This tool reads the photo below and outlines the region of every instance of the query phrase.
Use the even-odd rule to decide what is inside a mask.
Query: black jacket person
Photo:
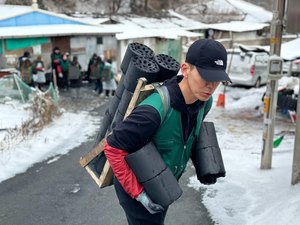
[[[163,224],[167,209],[164,209],[159,205],[152,201],[144,190],[143,185],[139,183],[136,177],[126,162],[125,156],[138,150],[152,140],[155,144],[159,153],[176,178],[179,179],[185,168],[191,152],[191,146],[197,136],[202,121],[205,115],[209,111],[212,101],[212,94],[221,82],[230,80],[226,73],[227,55],[225,48],[218,42],[211,40],[196,40],[190,47],[187,53],[186,62],[181,65],[181,70],[182,76],[178,76],[164,83],[170,93],[171,101],[171,107],[161,126],[161,115],[159,99],[155,93],[146,98],[126,119],[115,127],[107,138],[107,143],[104,150],[116,177],[115,186],[116,192],[120,202],[126,214],[127,220],[130,225],[146,224]]]

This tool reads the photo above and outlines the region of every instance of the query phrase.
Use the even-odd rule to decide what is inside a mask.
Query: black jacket
[[[128,117],[122,122],[116,125],[111,135],[107,137],[107,141],[110,146],[126,151],[130,153],[136,151],[142,147],[150,141],[160,125],[161,121],[159,112],[151,106],[144,105],[136,107]],[[203,102],[198,100],[194,103],[190,105],[185,104],[184,98],[178,84],[182,80],[183,76],[176,76],[171,79],[164,82],[164,84],[167,88],[169,90],[171,107],[181,112],[182,127],[185,140],[188,136],[196,123],[197,116],[200,109],[203,105]]]

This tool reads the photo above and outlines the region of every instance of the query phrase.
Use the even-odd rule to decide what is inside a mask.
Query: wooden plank
[[[101,174],[99,178],[99,181],[101,185],[100,186],[100,187],[104,187],[109,185],[113,183],[112,182],[113,172],[110,165],[108,161],[106,161],[105,165]]]
[[[154,92],[155,88],[152,84],[151,84],[144,86],[140,92],[140,93],[136,102],[136,106],[137,105],[141,102],[151,94]]]
[[[80,162],[79,160],[81,166],[84,167],[97,156],[103,151],[103,147],[105,143],[105,141],[107,140],[103,139],[102,140],[98,145],[85,155],[80,158]]]
[[[98,145],[85,155],[80,158],[80,165],[85,168],[92,178],[100,188],[102,188],[112,184],[113,174],[113,172],[109,163],[107,159],[105,163],[105,164],[100,175],[100,177],[89,165],[89,163],[99,155],[104,150],[103,147],[105,143],[106,139],[105,137]],[[146,85],[148,81],[144,78],[139,78],[138,82],[131,100],[125,114],[125,118],[129,115],[137,104],[138,104],[154,91],[155,87],[152,85]]]
[[[136,103],[139,97],[141,89],[146,85],[147,81],[145,78],[139,78],[134,92],[132,97],[125,114],[124,118],[126,118],[132,111],[136,105]]]
[[[100,188],[102,184],[101,183],[98,176],[95,174],[93,170],[91,170],[89,166],[86,166],[85,168],[92,178]]]

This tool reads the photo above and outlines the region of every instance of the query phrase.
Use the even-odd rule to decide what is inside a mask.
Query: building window
[[[103,44],[103,38],[101,37],[97,37],[97,44]]]

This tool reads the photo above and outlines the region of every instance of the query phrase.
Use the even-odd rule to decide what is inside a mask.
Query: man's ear
[[[182,63],[181,66],[181,70],[183,77],[187,78],[188,71],[189,69],[189,65],[186,63]]]

